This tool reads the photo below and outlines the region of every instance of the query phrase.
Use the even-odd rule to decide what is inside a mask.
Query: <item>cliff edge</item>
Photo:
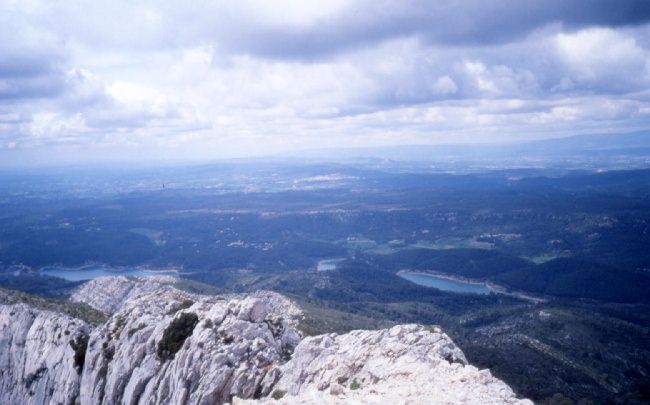
[[[92,307],[106,314],[108,320],[97,325],[54,311],[0,298],[0,395],[7,404],[217,404],[233,402],[239,404],[268,403],[290,404],[355,403],[462,403],[531,404],[528,400],[518,399],[509,387],[488,372],[469,365],[463,353],[442,330],[415,325],[399,325],[388,329],[302,337],[297,326],[303,315],[299,308],[284,296],[270,292],[210,296],[194,294],[179,288],[172,277],[105,277],[86,282],[71,296],[71,301]]]

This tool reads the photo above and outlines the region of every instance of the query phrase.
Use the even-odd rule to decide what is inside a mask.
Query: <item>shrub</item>
[[[179,310],[184,309],[191,307],[194,303],[195,302],[189,299],[184,299],[181,303],[179,309]]]
[[[172,321],[163,333],[163,336],[158,345],[157,353],[159,357],[163,361],[173,357],[176,352],[178,352],[187,338],[192,335],[194,329],[198,322],[198,316],[193,313],[184,313]]]
[[[356,390],[360,388],[361,386],[359,382],[355,379],[353,379],[352,383],[350,385],[350,389],[352,390]]]
[[[117,314],[114,324],[113,329],[109,337],[109,338],[118,337],[126,323],[126,320],[123,315],[119,314],[118,316]]]
[[[113,357],[114,359],[115,351],[115,347],[106,345],[107,346],[103,346],[103,350],[102,352],[103,356],[106,360],[108,362],[112,361]]]
[[[136,333],[146,327],[146,326],[143,322],[136,326],[138,327],[131,328],[128,332],[128,337],[130,338]]]
[[[41,378],[48,370],[46,367],[42,366],[33,373],[27,375],[24,379],[24,383],[26,388],[30,388],[33,383]],[[30,391],[30,396],[34,394]]]
[[[194,303],[195,302],[189,299],[184,299],[183,301],[178,304],[178,306],[176,306],[170,309],[167,313],[169,315],[175,314],[177,312],[181,310],[191,307]]]
[[[278,389],[277,389],[273,391],[272,395],[271,395],[274,400],[279,400],[283,398],[285,396],[286,392],[286,391]]]
[[[74,351],[74,363],[78,373],[81,374],[84,365],[85,359],[89,338],[89,334],[82,333],[75,338],[70,340],[69,343]]]

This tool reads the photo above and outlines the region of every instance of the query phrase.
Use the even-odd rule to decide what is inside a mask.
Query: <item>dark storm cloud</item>
[[[650,21],[650,1],[640,0],[530,0],[526,1],[512,0],[424,1],[413,0],[398,2],[367,1],[355,3],[308,26],[258,26],[239,21],[231,25],[227,21],[220,25],[224,30],[218,29],[219,42],[233,51],[279,58],[312,58],[361,47],[379,41],[408,36],[417,36],[427,43],[454,46],[475,46],[499,44],[520,39],[532,31],[550,24],[561,24],[564,28],[573,30],[591,26],[607,26],[614,27],[639,24]]]

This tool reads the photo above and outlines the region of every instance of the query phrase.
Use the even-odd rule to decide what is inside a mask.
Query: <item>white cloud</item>
[[[434,93],[444,95],[452,95],[458,92],[458,87],[454,81],[450,77],[445,75],[437,79],[432,88]]]
[[[565,78],[565,88],[576,87],[580,85],[594,87],[598,89],[628,90],[637,88],[641,85],[650,85],[650,52],[638,46],[635,38],[608,28],[593,28],[571,33],[560,33],[555,38],[555,43],[559,56],[559,60],[565,67],[569,76]]]
[[[33,114],[31,122],[27,126],[26,130],[32,138],[30,142],[55,138],[60,141],[61,138],[70,139],[72,135],[76,135],[87,130],[86,124],[81,114],[75,114],[71,116],[65,116],[59,113],[53,112],[41,112]]]
[[[455,26],[451,11],[426,2],[373,4],[341,1],[321,2],[284,1],[198,2],[189,5],[173,2],[49,2],[36,1],[0,3],[0,54],[7,57],[0,58],[0,147],[23,151],[38,145],[59,143],[101,153],[109,149],[119,156],[138,155],[215,158],[315,147],[514,139],[564,135],[605,127],[623,130],[648,126],[650,68],[648,26],[565,29],[552,12],[531,23],[531,29],[504,26],[505,34],[490,32],[491,25],[481,19],[482,2],[466,16],[473,25]],[[434,14],[446,16],[445,29],[427,26],[420,19]]]

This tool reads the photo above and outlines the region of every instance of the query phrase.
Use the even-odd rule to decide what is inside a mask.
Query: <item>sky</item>
[[[0,0],[0,166],[107,161],[192,161],[274,154],[321,148],[522,141],[594,133],[620,133],[650,129],[650,1],[640,0],[476,0],[422,1],[416,0],[248,1]]]

